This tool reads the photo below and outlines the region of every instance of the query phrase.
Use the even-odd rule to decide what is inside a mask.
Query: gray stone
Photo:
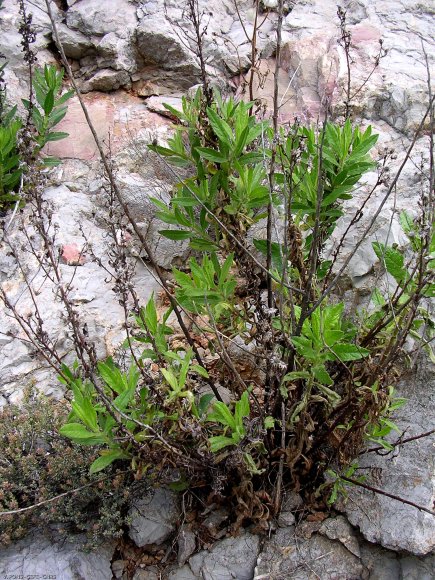
[[[178,535],[178,554],[177,559],[179,565],[184,565],[188,558],[192,555],[196,548],[196,536],[192,531],[187,525],[183,525],[180,529]]]
[[[104,69],[100,70],[88,80],[82,84],[82,92],[98,91],[107,92],[115,90],[122,86],[127,85],[130,81],[130,77],[126,71],[117,71],[110,69]]]
[[[299,508],[303,505],[303,499],[300,494],[293,491],[289,491],[284,494],[282,505],[282,511],[293,511]]]
[[[59,39],[67,57],[78,60],[91,54],[95,54],[95,49],[94,44],[89,37],[76,30],[71,29],[59,22],[58,27],[58,31]]]
[[[189,563],[191,569],[196,578],[202,578],[205,580],[250,580],[252,579],[259,549],[259,537],[246,533],[239,537],[233,538],[227,538],[218,542],[208,551],[202,551],[190,558]]]
[[[362,562],[369,572],[369,580],[396,580],[400,578],[404,580],[430,580],[435,578],[435,556],[431,555],[424,557],[418,557],[387,550],[378,546],[365,541],[361,539],[360,543],[361,557]]]
[[[60,270],[65,282],[70,285],[70,296],[79,313],[82,324],[87,324],[89,339],[95,341],[99,357],[104,358],[113,352],[125,338],[122,329],[124,317],[122,309],[103,270],[86,255],[87,262],[76,270],[72,266],[61,265]],[[40,356],[35,354],[21,338],[25,338],[4,309],[0,307],[0,327],[7,336],[1,335],[3,343],[0,349],[0,383],[2,395],[12,402],[18,402],[26,385],[32,380],[42,392],[59,397],[63,389],[52,370],[47,370],[47,364]],[[81,189],[73,192],[64,185],[46,189],[45,195],[53,207],[53,223],[57,226],[56,246],[75,245],[82,249],[84,241],[80,229],[81,225],[95,254],[105,259],[108,241],[104,231],[95,221],[96,208],[89,196]],[[11,242],[25,267],[29,279],[34,285],[38,306],[45,319],[44,328],[59,349],[67,364],[73,361],[71,338],[65,323],[62,304],[54,298],[53,286],[38,269],[34,259],[30,258],[26,242],[17,228],[11,235]],[[26,318],[34,313],[35,308],[30,295],[21,276],[11,267],[2,280],[2,286],[11,301],[16,304],[19,311]],[[145,302],[153,292],[160,288],[143,264],[137,261],[136,284],[139,292],[146,291],[140,298]],[[26,221],[27,209],[18,217],[16,225]],[[3,245],[0,254],[6,254],[6,246]],[[78,175],[75,171],[70,178]]]
[[[137,20],[134,6],[126,0],[115,0],[108,3],[103,3],[93,0],[82,0],[73,5],[66,13],[66,20],[67,26],[74,30],[77,30],[88,36],[101,36],[116,31],[117,35],[122,37],[128,35],[130,31],[136,24]]]
[[[382,495],[372,493],[352,485],[349,489],[349,500],[346,504],[346,513],[351,523],[359,528],[366,539],[390,549],[398,551],[404,551],[420,556],[431,553],[435,547],[435,517]],[[404,445],[387,458],[370,453],[360,458],[360,465],[369,476],[367,483],[390,493],[410,500],[429,509],[433,509],[435,481],[434,466],[433,439],[428,437]],[[394,421],[402,431],[406,429],[406,438],[435,428],[435,366],[423,358],[418,361],[418,367],[404,379],[397,390],[397,396],[406,397],[407,403],[395,413]]]
[[[185,565],[179,569],[175,569],[171,571],[168,576],[168,580],[198,580],[200,577],[194,574],[191,569],[188,565]]]
[[[88,580],[99,580],[112,578],[112,574],[110,562],[115,548],[115,544],[106,540],[104,544],[95,551],[89,552],[82,551],[81,547],[86,539],[84,536],[63,538],[58,537],[52,538],[46,537],[39,533],[35,534],[32,534],[7,548],[0,548],[0,575],[5,578],[9,577],[38,578],[44,575],[54,577],[58,580],[76,580],[80,578]]]
[[[137,569],[133,577],[133,580],[161,580],[161,574],[158,568],[154,566],[150,566],[143,569]]]
[[[159,545],[165,541],[175,529],[179,515],[179,508],[176,494],[165,489],[157,489],[150,492],[143,498],[135,498],[132,503],[129,513],[131,519],[131,523],[129,527],[129,535],[138,547],[154,544]]]
[[[124,572],[125,566],[125,561],[123,560],[114,560],[112,564],[112,572],[116,579],[118,579],[122,578]]]
[[[157,64],[167,66],[170,62],[170,67],[180,64],[192,57],[174,31],[171,25],[164,19],[158,27],[153,19],[141,20],[136,32],[136,40],[138,49],[146,64]]]
[[[295,580],[305,580],[313,578],[344,580],[360,580],[365,577],[366,570],[359,559],[341,544],[324,537],[314,534],[308,540],[295,535],[295,526],[291,527],[278,529],[276,535],[267,543],[259,557],[254,579],[281,580],[286,577]]]
[[[404,580],[433,580],[435,577],[435,557],[433,555],[427,558],[418,560],[412,557],[405,557],[401,559],[401,577]]]
[[[152,111],[160,114],[174,120],[176,119],[176,116],[163,106],[167,104],[178,111],[182,111],[182,99],[178,97],[171,97],[167,96],[163,97],[152,96],[146,100],[146,105],[148,109]]]
[[[344,516],[338,516],[335,518],[329,518],[324,521],[319,529],[319,533],[327,537],[332,540],[338,540],[353,554],[359,558],[361,554],[360,553],[359,543],[354,530]]]
[[[279,526],[284,528],[287,527],[291,526],[295,524],[295,517],[292,512],[286,511],[281,511],[281,512],[278,517],[277,522]]]
[[[173,229],[173,227],[154,217],[157,210],[156,206],[151,202],[150,197],[155,197],[166,203],[169,199],[169,184],[153,177],[152,161],[146,169],[148,176],[130,172],[128,173],[122,172],[118,173],[118,181],[122,186],[122,193],[124,200],[132,211],[138,224],[140,231],[145,236],[158,265],[166,269],[170,269],[172,265],[184,262],[190,252],[188,241],[176,241],[166,238],[158,233],[160,229]]]

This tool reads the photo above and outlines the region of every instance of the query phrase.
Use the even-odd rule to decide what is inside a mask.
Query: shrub
[[[92,449],[84,449],[59,435],[59,429],[66,419],[65,404],[34,394],[30,388],[25,394],[23,404],[19,406],[13,405],[3,408],[0,417],[0,507],[2,511],[14,510],[49,500],[60,494],[97,481],[97,477],[89,475],[89,463],[95,459],[96,451]],[[70,531],[87,531],[90,542],[98,541],[102,536],[117,537],[122,534],[122,528],[125,521],[125,509],[129,495],[127,482],[130,476],[118,469],[111,469],[108,473],[109,477],[98,483],[32,510],[8,516],[2,516],[0,520],[0,539],[2,544],[7,544],[25,535],[30,528],[56,524],[64,526]]]
[[[22,37],[24,59],[29,69],[29,99],[22,99],[22,103],[27,112],[25,119],[17,114],[17,104],[8,103],[6,83],[4,79],[4,72],[7,65],[6,61],[0,64],[0,212],[7,210],[10,205],[19,201],[24,204],[22,188],[22,175],[32,166],[40,164],[44,167],[57,166],[61,161],[53,156],[40,155],[43,148],[48,142],[62,139],[68,136],[67,133],[52,131],[66,115],[67,108],[65,104],[75,91],[68,91],[61,95],[64,70],[58,71],[54,65],[45,65],[43,69],[33,68],[36,57],[29,46],[35,39],[35,34],[32,28],[32,16],[27,14],[24,2],[20,2],[20,13],[22,18],[19,30]],[[0,10],[4,7],[0,1]],[[0,60],[5,58],[0,54]]]
[[[119,460],[129,459],[139,474],[146,472],[158,478],[163,466],[176,464],[182,474],[176,485],[212,489],[212,498],[234,503],[236,528],[246,520],[261,522],[278,509],[282,486],[303,490],[307,500],[330,489],[335,497],[340,475],[370,440],[390,449],[386,437],[395,427],[390,414],[405,401],[394,396],[397,363],[407,359],[402,345],[409,334],[434,327],[423,301],[434,295],[434,264],[435,238],[428,210],[416,222],[403,213],[402,224],[415,241],[412,256],[407,258],[398,249],[375,243],[373,248],[396,284],[388,294],[374,288],[369,314],[347,315],[344,304],[333,292],[343,268],[336,274],[337,253],[328,262],[323,250],[343,212],[342,201],[352,197],[355,185],[375,164],[368,155],[378,138],[371,130],[327,121],[319,128],[297,126],[275,131],[266,120],[260,121],[250,113],[253,104],[216,97],[208,107],[199,89],[193,100],[183,99],[182,112],[166,106],[180,121],[167,146],[150,146],[172,167],[188,167],[191,177],[180,178],[168,207],[156,198],[157,216],[173,228],[159,231],[172,240],[187,240],[195,254],[183,271],[173,268],[175,287],[170,308],[163,313],[152,300],[134,313],[136,327],[126,344],[139,343],[144,350],[124,367],[110,359],[98,363],[93,376],[64,366],[61,380],[73,390],[72,413],[60,432],[80,445],[104,445],[91,467],[92,474]],[[238,336],[244,349],[252,346],[258,371],[254,380],[242,378],[244,364],[227,355],[232,336]],[[174,307],[183,309],[193,324],[194,335],[185,332],[185,340],[171,339],[181,329],[167,322]],[[246,232],[252,225],[268,217],[268,238],[254,240],[257,256],[247,249]],[[211,356],[202,361],[195,336],[205,338]],[[231,390],[231,403],[222,402],[218,386],[224,384]],[[272,242],[273,218],[281,222],[281,237]],[[212,363],[215,354],[222,359],[221,368]],[[325,476],[335,474],[335,480],[325,486]]]
[[[144,474],[158,481],[171,477],[174,489],[194,488],[209,503],[231,504],[234,530],[246,522],[266,527],[268,519],[279,511],[283,488],[299,490],[312,509],[332,502],[352,476],[358,482],[356,457],[371,441],[390,450],[386,436],[396,428],[390,416],[404,402],[393,393],[399,366],[406,362],[405,342],[410,335],[421,339],[429,351],[434,329],[427,301],[434,296],[435,246],[432,194],[421,196],[421,214],[416,220],[402,213],[402,226],[412,242],[408,254],[380,242],[372,246],[390,280],[385,291],[374,287],[368,309],[350,315],[336,290],[345,268],[367,235],[397,183],[403,165],[387,187],[380,206],[349,256],[341,256],[346,232],[328,257],[325,249],[343,212],[343,202],[353,197],[356,185],[376,164],[369,155],[378,137],[371,130],[327,118],[321,126],[278,126],[276,104],[272,122],[254,115],[254,102],[239,102],[210,92],[203,66],[203,88],[191,99],[183,99],[182,112],[166,106],[177,120],[173,136],[166,145],[155,143],[150,147],[178,178],[168,205],[156,198],[157,217],[169,226],[159,233],[172,240],[188,240],[193,256],[183,268],[173,269],[173,282],[168,284],[117,187],[111,166],[100,148],[109,183],[107,224],[113,239],[106,268],[101,258],[94,257],[114,279],[114,289],[126,314],[125,352],[117,359],[98,360],[68,293],[70,285],[58,285],[78,360],[70,367],[62,363],[36,314],[36,325],[26,325],[3,291],[2,300],[72,392],[71,412],[59,433],[90,451],[90,476],[127,460],[139,480]],[[132,281],[133,261],[128,257],[121,231],[127,218],[163,286],[169,308],[151,298],[145,306],[140,304]],[[43,241],[47,264],[57,280],[61,280],[41,191],[34,191],[34,227]],[[248,244],[247,233],[263,223],[267,235]],[[360,219],[364,205],[384,179],[381,169],[376,185],[351,220],[352,226]],[[197,24],[198,54],[202,64],[201,33]],[[73,84],[74,78],[64,57]]]

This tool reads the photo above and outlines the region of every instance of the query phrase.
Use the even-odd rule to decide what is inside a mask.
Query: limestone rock
[[[435,517],[389,498],[352,486],[349,490],[349,500],[346,504],[346,513],[351,523],[359,528],[366,539],[396,551],[404,551],[421,556],[431,553],[435,547]],[[361,457],[360,465],[372,475],[367,482],[378,488],[409,500],[433,510],[435,488],[433,438],[428,437],[404,445],[388,458],[371,453]],[[397,396],[407,397],[407,403],[395,414],[395,422],[401,430],[406,430],[406,438],[435,429],[435,366],[424,359],[419,361],[419,366],[403,380],[397,392]]]
[[[353,554],[358,557],[360,557],[360,548],[354,530],[344,516],[338,516],[335,518],[329,518],[324,521],[319,529],[319,533],[327,537],[332,540],[338,540]]]
[[[89,37],[78,31],[67,27],[65,24],[59,23],[58,26],[58,31],[59,39],[67,57],[78,60],[95,52],[94,44]]]
[[[193,556],[189,560],[189,564],[195,578],[204,578],[204,580],[250,580],[252,579],[259,549],[259,537],[246,533],[236,538],[227,538],[215,544],[210,551],[203,551]],[[182,577],[174,576],[174,580],[182,580]]]
[[[159,545],[165,541],[175,529],[179,514],[179,509],[176,495],[165,489],[156,489],[149,493],[146,497],[134,499],[129,514],[131,518],[131,523],[129,529],[129,535],[138,547],[154,544]]]
[[[165,97],[152,96],[146,100],[146,105],[148,109],[163,116],[167,117],[173,120],[176,120],[176,118],[168,109],[164,107],[164,103],[169,105],[178,111],[182,111],[182,99],[178,97],[167,96]]]
[[[137,22],[135,8],[128,0],[116,0],[109,3],[103,3],[93,0],[82,0],[73,5],[66,13],[66,23],[69,28],[79,31],[88,36],[102,36],[116,31],[117,35],[122,37],[128,35],[130,30],[135,26]]]
[[[177,559],[179,564],[182,565],[184,564],[196,549],[196,536],[192,531],[187,525],[183,525],[179,530],[178,541],[178,554]]]
[[[82,551],[81,546],[85,540],[84,536],[64,538],[57,537],[53,539],[46,537],[39,533],[32,534],[5,549],[0,547],[0,575],[5,578],[10,576],[28,578],[37,578],[45,575],[54,577],[58,580],[76,580],[81,577],[87,580],[99,580],[113,577],[110,563],[115,547],[114,543],[107,541],[95,551],[89,552]]]
[[[127,72],[122,70],[121,71],[117,71],[110,69],[104,69],[100,70],[82,85],[82,92],[99,91],[106,92],[113,91],[128,84],[130,80],[130,78]]]
[[[365,568],[359,559],[342,545],[322,536],[315,534],[308,539],[301,538],[296,536],[294,526],[286,528],[280,528],[272,539],[267,543],[265,548],[260,554],[254,578],[266,578],[270,580],[279,580],[283,578],[292,578],[292,580],[307,580],[307,578],[331,578],[346,580],[359,580],[364,577]]]

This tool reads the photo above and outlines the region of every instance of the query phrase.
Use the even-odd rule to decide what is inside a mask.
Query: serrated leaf
[[[353,344],[337,343],[332,348],[333,352],[334,352],[338,359],[344,362],[349,361],[358,360],[370,354],[370,351],[366,349]]]
[[[373,242],[372,245],[377,256],[380,261],[385,264],[385,267],[388,273],[393,276],[398,284],[403,284],[410,275],[404,265],[404,256],[400,251],[396,249],[377,242]]]
[[[321,385],[328,385],[328,386],[333,384],[333,381],[329,374],[324,366],[325,365],[320,365],[312,367],[312,372],[315,378],[323,384]]]

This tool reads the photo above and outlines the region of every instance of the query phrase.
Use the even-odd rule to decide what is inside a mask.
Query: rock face
[[[383,496],[371,493],[353,486],[349,491],[349,500],[346,504],[346,513],[351,523],[359,528],[366,539],[393,550],[421,555],[430,554],[435,548],[435,518],[431,515]],[[408,499],[433,511],[435,492],[433,438],[427,437],[404,445],[398,450],[386,457],[370,453],[361,458],[360,465],[370,473],[368,483],[394,495]],[[419,361],[419,364],[412,374],[403,380],[397,394],[407,398],[407,404],[400,409],[395,417],[395,422],[401,430],[406,430],[406,439],[429,431],[435,428],[435,369],[425,361]]]
[[[164,488],[151,491],[147,497],[135,499],[129,513],[131,520],[129,533],[130,537],[138,547],[154,544],[158,545],[164,542],[171,534],[175,529],[179,513],[179,509],[176,495]]]
[[[396,580],[400,578],[424,578],[428,580],[435,575],[435,556],[420,558],[397,554],[370,544],[362,539],[342,516],[325,520],[322,524],[306,524],[279,529],[274,537],[266,543],[259,556],[253,580],[280,580],[284,578],[303,580],[319,578],[343,580]]]
[[[205,580],[252,580],[259,550],[259,537],[246,533],[237,538],[228,538],[216,543],[210,551],[202,551],[196,554],[189,559],[189,564],[184,566],[169,573],[168,580],[190,580],[202,578]]]
[[[112,158],[124,199],[134,211],[160,266],[166,269],[187,259],[187,246],[161,238],[150,196],[168,200],[175,178],[165,164],[146,151],[153,139],[163,144],[171,134],[171,120],[162,116],[162,102],[180,103],[179,97],[201,81],[201,68],[189,40],[179,27],[193,33],[181,0],[113,0],[67,0],[53,5],[62,44],[71,63],[99,137]],[[432,35],[435,14],[431,1],[409,2],[402,0],[343,0],[352,41],[351,102],[355,116],[365,126],[370,123],[379,136],[377,153],[390,146],[402,152],[391,163],[391,175],[402,161],[405,149],[427,105],[427,68],[433,66],[434,46]],[[95,255],[104,257],[108,241],[101,213],[105,198],[97,150],[78,103],[74,98],[60,129],[71,134],[67,140],[49,144],[49,153],[62,157],[65,163],[51,172],[45,195],[52,205],[61,270],[91,340],[95,338],[101,358],[112,353],[123,340],[124,312],[105,275],[92,258],[89,243]],[[286,0],[281,67],[279,74],[280,122],[292,121],[295,115],[304,121],[315,121],[328,100],[336,111],[343,110],[343,91],[347,84],[346,58],[341,45],[335,3],[322,0]],[[264,546],[255,578],[398,578],[434,578],[433,556],[417,559],[374,548],[351,531],[343,518],[324,525],[309,537],[298,538],[291,513],[287,511],[275,538]],[[214,83],[245,98],[244,78],[249,76],[251,53],[247,36],[252,35],[254,16],[251,0],[238,1],[242,27],[232,0],[199,0],[207,31],[204,40],[205,69]],[[432,516],[354,487],[343,511],[367,540],[397,551],[425,556],[435,549],[435,521]],[[420,183],[419,160],[428,165],[428,138],[420,137],[397,185],[397,194],[386,203],[379,220],[349,265],[343,289],[357,290],[364,303],[379,262],[371,247],[372,239],[404,246],[409,242],[398,227],[398,210],[417,211]],[[369,468],[373,485],[433,509],[434,492],[433,445],[429,438],[406,445],[386,460],[371,452],[361,459],[362,466]],[[55,374],[47,369],[3,310],[0,314],[0,405],[19,400],[24,386],[32,380],[47,394],[62,396]],[[179,562],[189,558],[182,568],[172,571],[172,578],[253,578],[259,546],[258,537],[248,534],[189,557],[186,550]],[[3,551],[0,565],[17,574],[36,574],[30,563],[62,562],[57,577],[107,578],[107,560],[82,560],[77,573],[73,569],[77,547],[49,547],[42,538],[17,546],[18,555]],[[71,342],[53,289],[28,253],[19,225],[29,223],[26,209],[15,220],[7,236],[23,262],[25,274],[38,289],[37,301],[46,317],[46,329],[68,360],[72,360]],[[416,374],[404,380],[399,392],[410,401],[398,414],[397,424],[411,436],[433,428],[435,374],[423,365]],[[161,493],[133,507],[131,536],[139,546],[163,542],[173,530],[178,512],[174,502]],[[15,0],[4,0],[0,16],[0,50],[9,62],[5,72],[11,102],[26,95],[26,68],[21,55],[18,4]],[[262,0],[263,7],[270,10],[256,40],[262,81],[255,80],[255,94],[266,105],[272,102],[277,0]],[[0,249],[0,283],[24,316],[34,313],[34,307],[23,277],[5,238]],[[38,64],[56,61],[50,23],[44,11],[44,0],[35,0],[30,4],[37,33]],[[354,199],[345,205],[345,213],[325,252],[331,251],[377,178],[375,173],[368,175]],[[140,253],[133,239],[131,256],[137,261],[136,284],[142,302],[159,289],[152,272],[137,258]],[[388,183],[368,202],[362,219],[348,233],[343,250],[352,250],[385,192]],[[374,69],[381,48],[388,50]]]
[[[115,548],[114,544],[107,543],[94,552],[86,552],[81,549],[81,545],[84,541],[85,537],[67,538],[47,538],[39,534],[33,534],[7,549],[0,549],[0,575],[5,578],[9,577],[24,578],[53,577],[59,580],[75,580],[79,579],[94,580],[100,580],[112,577],[111,560]]]

